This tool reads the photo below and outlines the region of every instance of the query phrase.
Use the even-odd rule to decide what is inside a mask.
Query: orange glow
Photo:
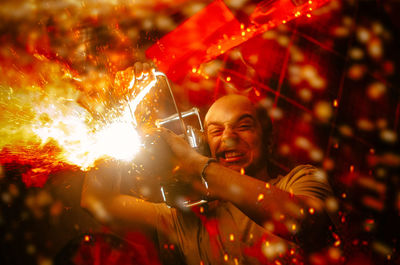
[[[270,183],[266,183],[265,186],[267,189],[270,189]]]
[[[200,213],[204,213],[204,207],[202,205],[200,208]]]
[[[228,261],[229,257],[228,254],[224,254],[224,261]]]
[[[350,168],[350,172],[353,173],[354,171],[354,165],[351,165]]]
[[[234,234],[230,234],[229,236],[229,240],[232,241],[234,241],[235,237],[234,239]]]
[[[334,99],[333,104],[334,107],[338,107],[338,100],[336,99]]]
[[[178,164],[177,166],[173,168],[172,173],[175,174],[180,168],[180,167]]]
[[[375,154],[375,149],[372,148],[369,150],[370,154]]]
[[[290,197],[293,198],[294,195],[293,190],[291,187],[289,190]]]
[[[85,235],[84,238],[85,243],[86,242],[90,242],[90,236],[89,235]]]
[[[114,105],[108,105],[110,100],[110,92],[105,83],[111,82],[99,77],[95,85],[96,97],[92,98],[80,91],[66,81],[62,81],[58,84],[41,84],[28,89],[16,87],[20,94],[24,94],[23,98],[17,94],[12,98],[8,99],[6,113],[11,117],[2,121],[12,124],[14,119],[24,133],[7,133],[8,138],[1,141],[2,152],[0,156],[1,163],[12,161],[32,166],[29,170],[22,175],[22,179],[27,186],[43,186],[50,174],[62,170],[69,169],[86,171],[94,167],[97,161],[103,159],[130,161],[134,158],[141,146],[141,140],[136,130],[137,124],[135,113],[136,108],[148,94],[157,81],[157,71],[152,75],[143,76],[139,79],[135,78],[132,68],[119,72],[115,76],[113,95]],[[67,69],[60,69],[51,65],[44,67],[43,71],[51,72],[52,78],[57,80],[63,76],[73,76],[75,81],[81,79]],[[23,105],[23,116],[19,113],[11,114]],[[1,130],[7,130],[7,123]],[[81,86],[88,85],[81,82]],[[50,70],[50,66],[56,68]]]
[[[227,82],[230,82],[231,81],[231,77],[229,75],[226,79]]]
[[[259,202],[263,200],[264,198],[264,194],[259,194],[257,200]]]
[[[242,175],[246,174],[245,173],[245,172],[244,168],[241,168],[240,173]]]
[[[309,14],[305,15],[309,18],[311,18],[311,14]]]
[[[314,214],[315,210],[314,208],[309,208],[309,212],[310,214]]]
[[[294,232],[296,229],[296,224],[292,224],[292,225],[291,227]]]

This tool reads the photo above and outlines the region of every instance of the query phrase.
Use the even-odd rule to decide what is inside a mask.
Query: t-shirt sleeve
[[[177,211],[173,208],[169,208],[166,204],[160,204],[157,208],[157,242],[159,249],[159,253],[160,259],[163,264],[172,264],[176,265],[185,264],[182,259],[183,259],[181,252],[182,240],[183,239],[179,236],[179,232],[176,226],[177,215]]]
[[[158,203],[160,204],[156,204],[156,211],[157,225],[156,230],[157,228],[157,233],[168,237],[172,235],[170,234],[174,234],[175,230],[174,222],[173,217],[173,213],[174,209],[169,208],[166,204],[162,203]]]
[[[279,188],[295,195],[300,195],[307,196],[324,200],[328,197],[332,195],[332,191],[326,176],[324,172],[310,165],[301,165],[296,167],[290,172],[287,175],[277,179],[274,185]]]

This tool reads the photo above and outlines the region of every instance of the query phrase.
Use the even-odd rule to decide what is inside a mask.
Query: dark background
[[[283,173],[299,163],[310,163],[316,165],[328,176],[335,193],[341,240],[341,258],[332,258],[328,252],[314,259],[313,264],[327,264],[343,261],[347,264],[387,264],[399,262],[398,248],[400,196],[398,168],[400,164],[399,141],[399,72],[400,62],[399,23],[400,1],[364,1],[334,1],[312,13],[311,19],[304,16],[257,36],[203,65],[217,68],[208,74],[187,73],[186,77],[174,84],[174,92],[182,111],[196,105],[203,114],[215,98],[226,93],[239,93],[247,95],[267,108],[274,122],[275,134],[274,158],[270,161],[276,172]],[[30,186],[22,181],[22,175],[40,163],[40,158],[29,159],[15,149],[14,137],[19,137],[25,123],[31,116],[24,114],[24,106],[14,107],[13,95],[31,95],[40,91],[26,89],[34,85],[45,89],[58,82],[70,85],[69,89],[79,92],[78,103],[91,110],[104,98],[104,87],[112,89],[112,79],[116,72],[132,66],[134,62],[146,60],[145,51],[160,38],[207,5],[210,1],[139,1],[130,3],[106,1],[61,2],[51,1],[4,1],[0,8],[0,32],[1,46],[0,61],[1,117],[0,218],[0,264],[51,264],[54,258],[69,241],[103,230],[79,205],[81,188],[84,172],[66,164],[49,173],[39,184],[34,179]],[[254,9],[256,1],[225,1],[231,11],[241,19]],[[57,70],[52,71],[52,64],[70,69],[83,82],[66,81]],[[226,82],[228,75],[232,79],[230,87]]]

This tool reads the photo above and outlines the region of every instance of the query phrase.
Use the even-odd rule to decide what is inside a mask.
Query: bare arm
[[[208,158],[197,153],[188,146],[186,142],[167,130],[161,130],[161,134],[168,144],[178,160],[181,164],[180,168],[183,172],[177,175],[182,176],[191,176],[191,178],[180,180],[189,182],[203,195],[209,194],[210,197],[221,200],[231,202],[256,223],[267,228],[272,228],[271,232],[277,234],[290,240],[296,240],[303,237],[316,238],[322,232],[326,233],[329,221],[324,210],[324,202],[320,198],[313,196],[305,195],[305,193],[281,189],[274,186],[268,183],[227,168],[217,163],[212,163],[206,168],[205,173],[209,189],[207,191],[201,183],[200,176]]]
[[[102,223],[119,229],[124,228],[130,229],[135,228],[143,230],[152,230],[156,227],[157,211],[160,207],[156,203],[147,202],[132,196],[124,195],[120,193],[121,177],[120,165],[116,162],[107,162],[103,161],[97,168],[87,173],[84,181],[81,198],[81,206],[86,209],[98,220]],[[132,68],[128,68],[126,71],[133,72],[136,78],[140,77],[144,74],[150,73],[151,68],[148,63],[137,62]]]
[[[324,202],[320,199],[315,197],[293,193],[293,191],[286,191],[269,184],[265,182],[239,173],[224,167],[216,163],[211,163],[206,170],[206,174],[209,186],[210,196],[222,200],[228,201],[234,204],[243,212],[254,221],[260,225],[265,227],[274,233],[291,240],[295,240],[299,236],[319,237],[321,232],[326,232],[329,223],[324,208]]]
[[[116,164],[111,163],[102,163],[98,169],[88,172],[85,178],[82,191],[81,200],[81,206],[86,209],[99,221],[104,224],[112,227],[117,230],[138,229],[148,232],[152,232],[156,226],[157,214],[156,204],[139,199],[132,196],[120,194],[120,189],[121,175]]]

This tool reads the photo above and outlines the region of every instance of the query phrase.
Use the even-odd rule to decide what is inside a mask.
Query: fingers
[[[163,127],[159,127],[161,128],[157,128],[157,133],[162,137],[163,137],[168,143],[172,136],[172,138],[178,137],[175,133],[168,129]]]
[[[148,135],[156,136],[161,138],[171,147],[172,147],[177,144],[181,144],[186,145],[188,144],[184,139],[177,135],[172,131],[168,129],[163,127],[158,127],[160,128],[149,128],[145,129],[145,134]]]
[[[158,128],[152,127],[146,127],[142,129],[144,133],[144,134],[149,135],[162,135],[160,134],[164,131],[162,130],[168,130],[162,127]]]
[[[149,73],[151,69],[151,66],[147,63],[143,63],[143,72],[145,73]]]
[[[151,74],[152,67],[149,63],[137,62],[134,64],[134,68],[135,76],[138,80],[139,79],[146,75]]]
[[[136,79],[137,78],[141,78],[143,74],[143,63],[141,62],[136,62],[134,65],[134,69]]]

